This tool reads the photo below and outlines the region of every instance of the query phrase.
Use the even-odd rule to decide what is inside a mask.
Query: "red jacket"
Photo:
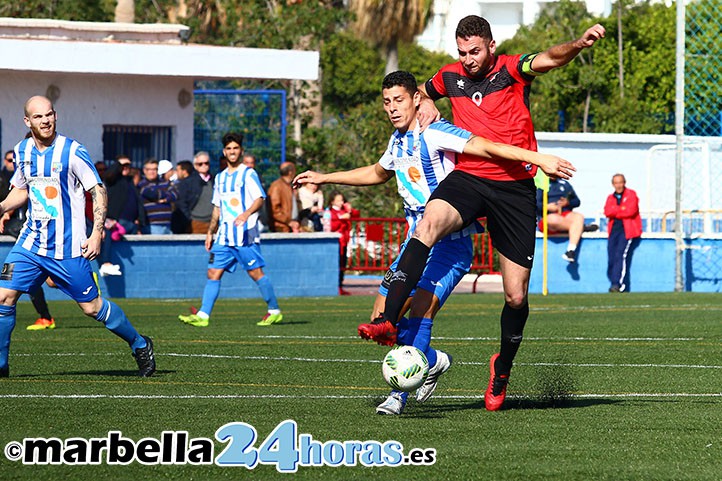
[[[345,251],[345,250],[350,241],[351,219],[359,217],[359,211],[355,209],[349,208],[347,210],[346,206],[340,210],[335,209],[332,205],[328,208],[331,215],[331,232],[338,232],[341,234],[340,243],[341,252]],[[351,218],[343,219],[338,216],[349,213]]]
[[[622,220],[626,239],[641,237],[642,233],[642,223],[639,211],[639,201],[635,191],[627,188],[626,187],[622,194],[621,204],[617,205],[617,199],[614,194],[609,195],[606,201],[604,210],[605,216],[609,218],[608,227],[608,232],[611,233],[615,220]]]

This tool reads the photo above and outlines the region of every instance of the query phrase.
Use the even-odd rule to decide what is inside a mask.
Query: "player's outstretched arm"
[[[21,188],[13,188],[9,193],[7,197],[0,203],[0,216],[7,212],[12,211],[18,208],[27,204],[28,198],[28,193],[27,189]]]
[[[439,111],[436,107],[434,101],[428,96],[424,85],[420,85],[418,89],[421,94],[421,101],[417,113],[417,118],[420,127],[420,131],[424,131],[430,124],[440,119],[441,115]]]
[[[470,139],[466,144],[463,152],[485,158],[501,158],[512,161],[527,162],[538,166],[548,175],[568,179],[572,177],[573,173],[577,169],[568,161],[556,156],[532,151],[511,145],[493,142],[481,137],[475,136]]]
[[[556,68],[564,66],[577,56],[583,49],[592,47],[594,43],[605,36],[605,29],[601,24],[596,24],[588,29],[582,36],[575,40],[554,46],[545,51],[538,54],[533,60],[531,66],[535,72],[544,73]]]
[[[324,174],[313,171],[306,171],[296,176],[293,181],[293,186],[296,188],[304,184],[311,183],[320,185],[327,184],[339,184],[357,186],[367,186],[381,184],[387,182],[395,173],[385,169],[377,163],[376,164],[347,171],[341,171]]]

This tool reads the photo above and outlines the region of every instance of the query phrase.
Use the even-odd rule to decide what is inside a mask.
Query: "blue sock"
[[[217,299],[219,295],[221,282],[220,280],[211,280],[209,279],[206,284],[203,294],[202,303],[200,310],[210,316],[212,310]]]
[[[9,348],[11,335],[16,323],[16,310],[15,306],[8,306],[0,305],[0,368],[8,368]]]
[[[400,391],[396,390],[392,390],[391,393],[392,394],[397,393],[395,394],[400,394],[402,399],[405,404],[409,395],[409,392]]]
[[[274,292],[273,286],[271,282],[266,275],[260,279],[256,283],[264,300],[267,304],[269,309],[280,309]]]
[[[422,351],[426,356],[429,363],[429,367],[433,367],[436,363],[437,359],[437,355],[436,350],[430,347],[431,334],[433,323],[433,319],[429,318],[413,318],[409,321],[418,325],[417,332],[412,345]]]
[[[397,345],[412,345],[417,332],[419,327],[416,323],[412,325],[409,319],[405,317],[402,317],[397,326]]]
[[[126,341],[134,352],[139,348],[144,348],[147,344],[145,340],[136,330],[129,321],[121,308],[116,304],[106,299],[102,299],[102,305],[96,318],[100,322],[104,323],[105,327],[119,337]]]

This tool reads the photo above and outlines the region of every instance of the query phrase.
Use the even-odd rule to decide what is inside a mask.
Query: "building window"
[[[146,159],[153,157],[159,160],[165,159],[172,160],[172,127],[121,125],[103,125],[103,153],[104,159],[109,160],[115,159],[119,154],[128,155],[136,167],[140,167]]]

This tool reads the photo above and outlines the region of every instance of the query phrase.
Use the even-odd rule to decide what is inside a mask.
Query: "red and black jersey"
[[[425,85],[427,94],[434,100],[447,96],[451,100],[454,123],[472,133],[496,142],[504,143],[536,151],[537,147],[529,106],[529,94],[531,82],[535,76],[523,71],[524,63],[530,64],[528,55],[500,55],[495,58],[494,66],[488,74],[481,78],[469,77],[460,62],[447,65],[437,72]],[[533,178],[536,173],[536,165],[501,159],[481,159],[475,156],[460,154],[457,158],[457,169],[479,177],[500,181],[519,180]]]

